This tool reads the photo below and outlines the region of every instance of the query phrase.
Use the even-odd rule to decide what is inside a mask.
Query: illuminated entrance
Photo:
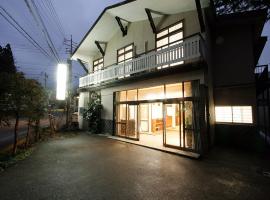
[[[144,88],[125,91],[116,92],[116,119],[115,117],[116,127],[115,134],[118,136],[140,141],[144,144],[159,147],[164,146],[175,148],[181,148],[194,150],[195,148],[197,135],[199,130],[198,123],[198,114],[196,114],[196,110],[198,111],[198,89],[199,81],[193,81],[191,82],[185,82],[165,85],[148,88]]]

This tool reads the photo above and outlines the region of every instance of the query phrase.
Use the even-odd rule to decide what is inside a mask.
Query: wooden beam
[[[154,21],[151,14],[151,10],[147,8],[145,8],[146,13],[151,26],[153,33],[156,34],[157,32],[156,27],[154,23]]]
[[[106,47],[104,51],[104,48],[103,50],[100,44],[101,43],[105,43],[103,42],[95,41],[95,43],[103,57],[105,56],[105,53]]]
[[[87,68],[83,62],[81,61],[83,60],[78,59],[77,60],[82,67],[88,75],[89,72]]]
[[[145,8],[146,13],[152,29],[153,33],[156,34],[158,30],[167,17],[168,15],[161,12],[152,10],[147,8]],[[161,20],[157,26],[155,24],[152,16],[152,12],[153,13],[157,15],[163,16]]]
[[[205,26],[203,16],[201,4],[200,0],[195,0],[197,11],[199,21],[200,25],[201,32],[205,32]]]
[[[121,31],[122,31],[123,37],[127,35],[128,31],[128,26],[125,26],[125,28],[122,22],[123,21],[130,23],[130,22],[117,16],[114,18],[116,19]]]

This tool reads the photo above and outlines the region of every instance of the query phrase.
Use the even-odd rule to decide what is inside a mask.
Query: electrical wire
[[[37,12],[34,12],[28,0],[24,0],[28,9],[30,13],[33,17],[35,21],[37,24],[37,26],[41,28],[42,33],[43,33],[47,44],[50,49],[51,54],[54,56],[57,61],[58,62],[60,61],[59,56],[56,51],[53,43],[51,39],[47,29],[41,16],[40,15],[39,11],[34,1],[32,0],[31,1],[35,11]]]
[[[13,27],[23,36],[34,46],[38,49],[47,57],[51,59],[50,55],[46,52],[32,36],[17,22],[2,6],[0,6],[1,9],[5,12],[7,16],[5,16],[0,10],[0,15]],[[13,20],[13,24],[12,22]]]

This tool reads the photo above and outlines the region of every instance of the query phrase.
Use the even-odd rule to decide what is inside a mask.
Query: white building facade
[[[244,130],[256,127],[256,103],[254,70],[256,63],[255,51],[261,51],[254,48],[254,43],[261,41],[260,33],[262,25],[265,19],[265,13],[261,10],[256,18],[250,13],[237,16],[230,15],[222,17],[215,16],[209,0],[133,0],[120,3],[106,8],[91,28],[71,57],[87,66],[88,74],[80,78],[79,119],[80,128],[87,129],[87,123],[83,118],[83,113],[91,99],[91,93],[100,93],[103,107],[102,114],[102,122],[103,132],[117,136],[149,143],[154,143],[158,146],[163,146],[201,153],[205,152],[215,141],[215,132],[220,132],[220,138],[224,137],[224,127],[230,132],[240,129]],[[248,23],[244,20],[248,18]],[[238,51],[238,56],[234,55]]]

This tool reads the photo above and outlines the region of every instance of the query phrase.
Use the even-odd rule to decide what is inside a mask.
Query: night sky
[[[79,43],[83,37],[97,18],[104,8],[110,5],[122,1],[120,0],[34,0],[40,11],[55,46],[62,60],[65,61],[68,56],[65,52],[65,47],[63,43],[65,36],[68,40],[72,34],[74,42]],[[10,42],[13,51],[17,67],[19,71],[23,71],[27,77],[35,78],[44,84],[44,71],[49,75],[48,82],[48,86],[51,88],[55,88],[56,80],[56,70],[57,62],[47,58],[10,25],[6,21],[1,15],[0,18],[0,45],[3,46]],[[18,23],[45,49],[49,50],[45,39],[41,31],[27,7],[24,0],[1,0],[0,5],[9,12]],[[85,73],[81,66],[75,62],[73,62],[73,83],[76,88],[78,84],[78,78]],[[258,64],[266,64],[270,63],[270,42],[268,41],[261,58]],[[60,20],[61,24],[55,23],[56,17],[50,9],[49,3],[51,1]],[[268,22],[264,28],[263,35],[270,36],[270,23]]]

